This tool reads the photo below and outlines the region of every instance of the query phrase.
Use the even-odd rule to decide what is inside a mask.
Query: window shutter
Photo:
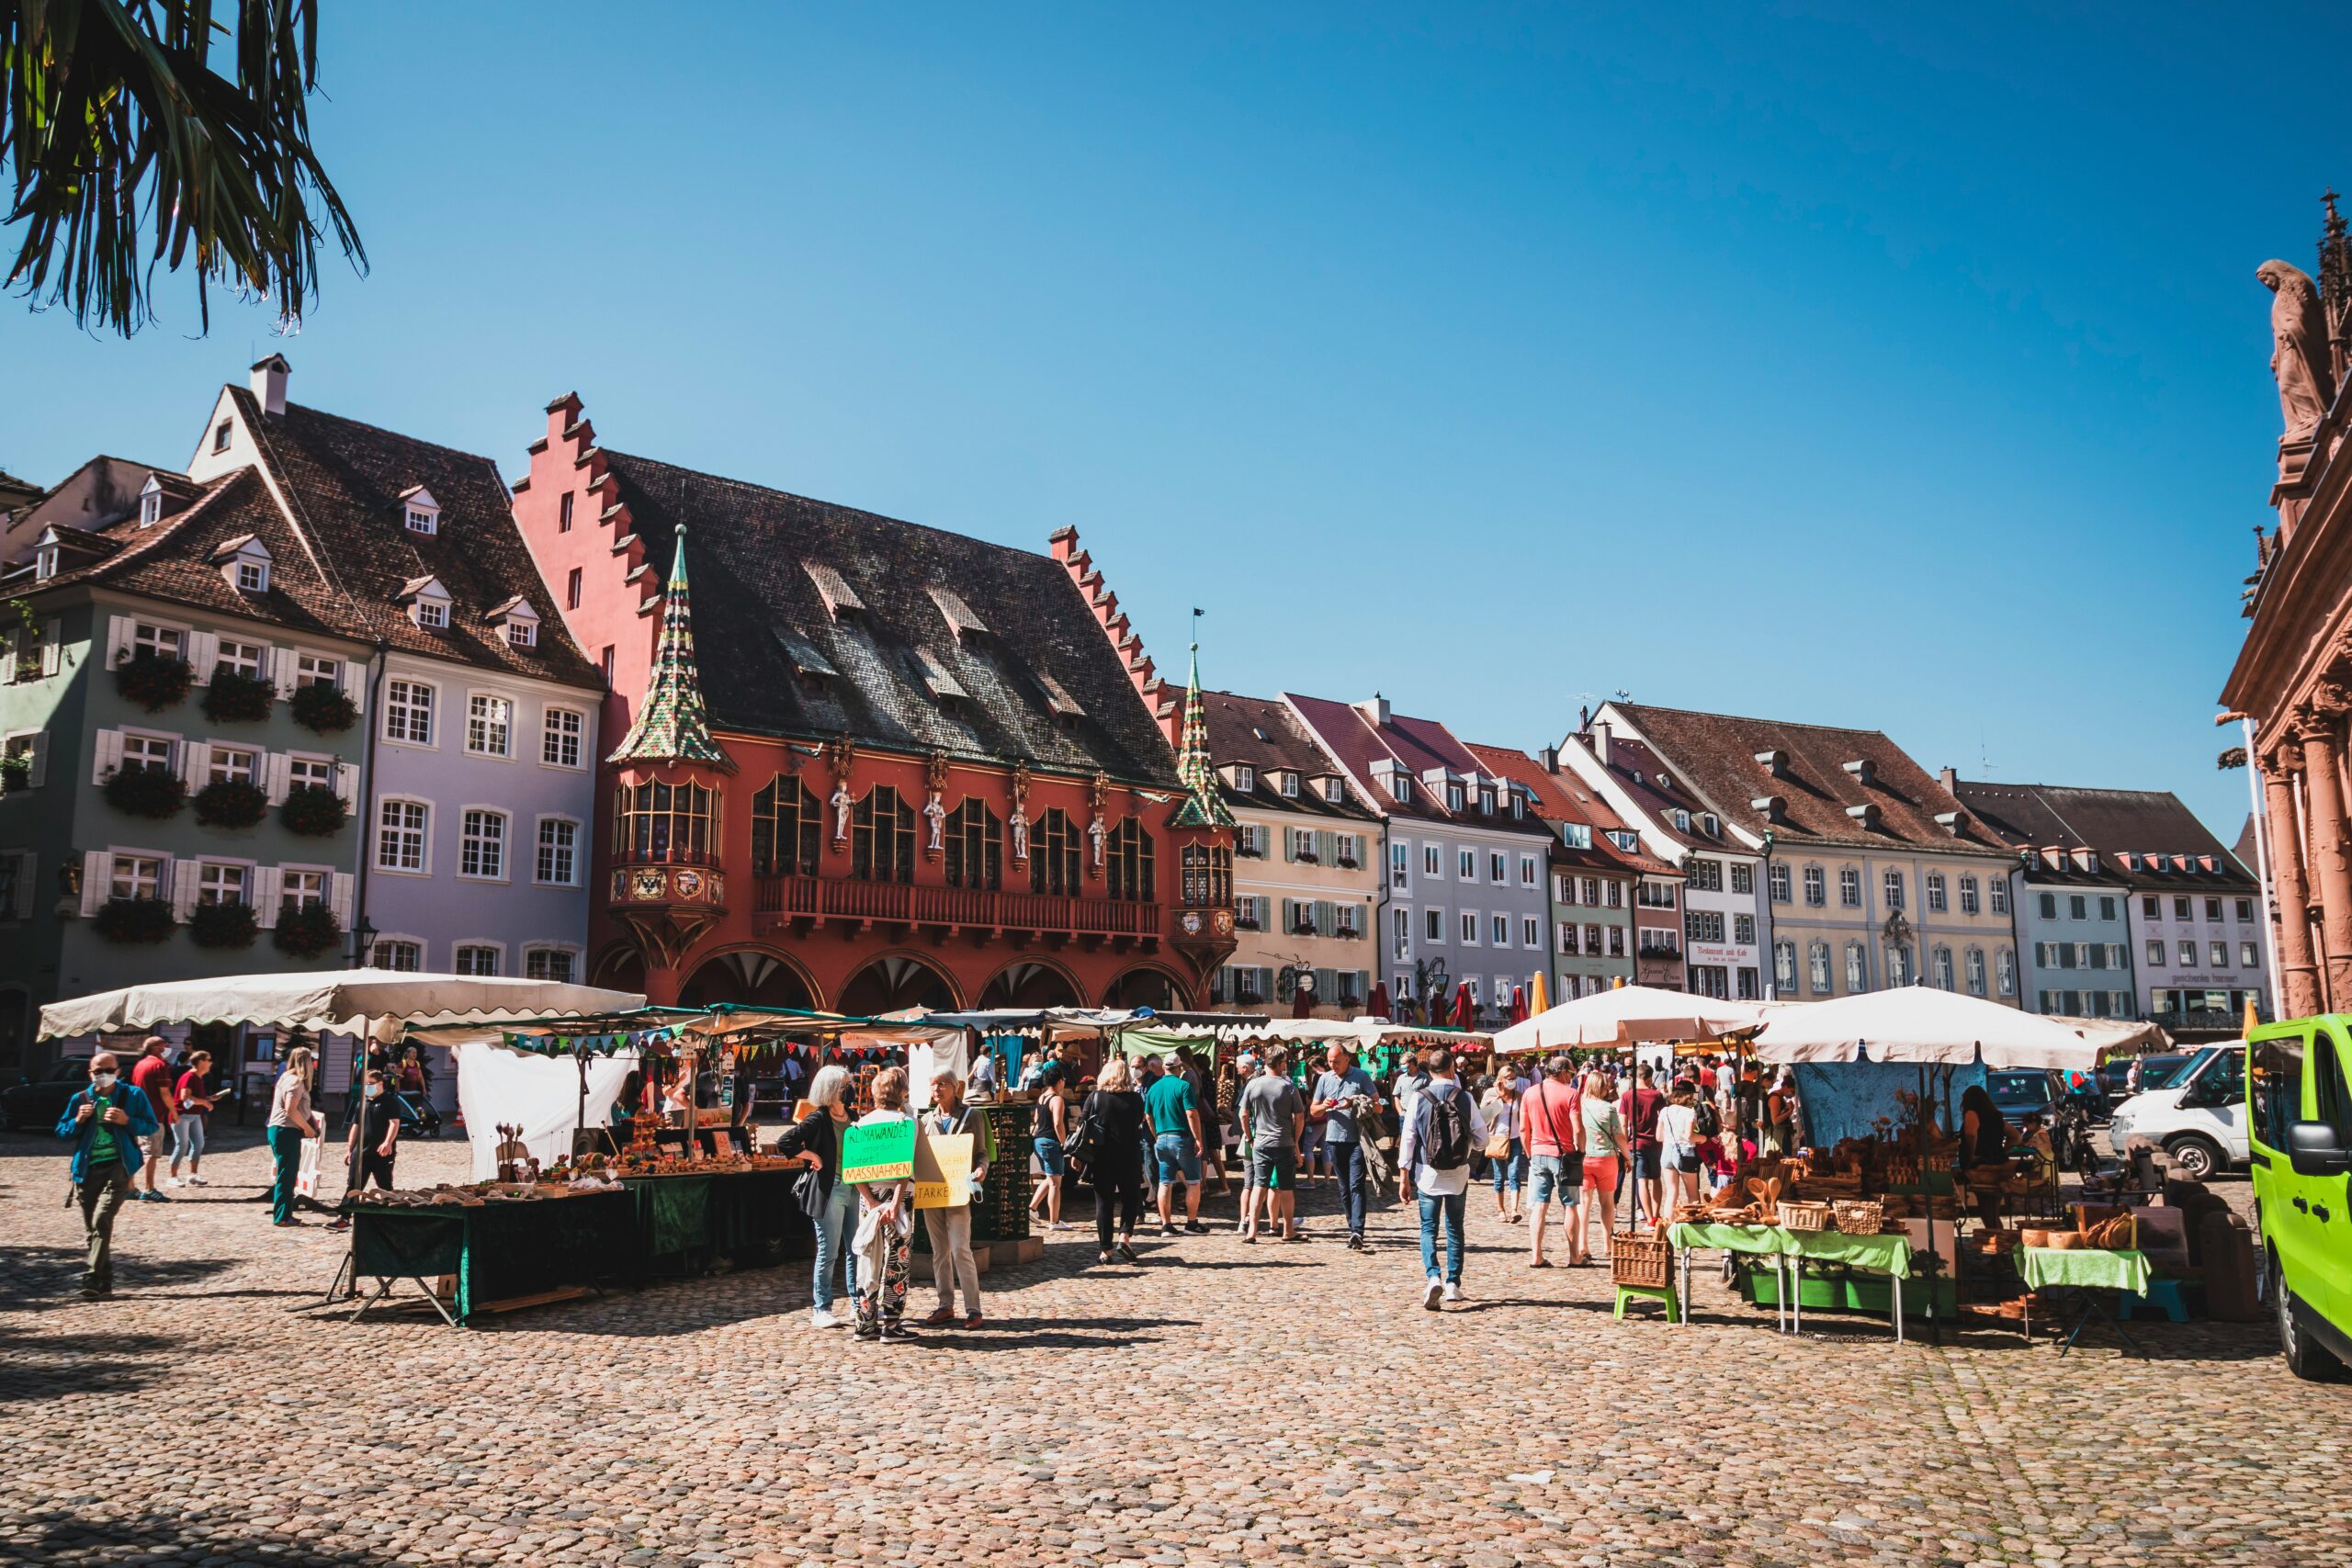
[[[50,735],[45,729],[35,733],[30,737],[28,787],[39,788],[45,784]]]
[[[0,637],[0,686],[15,682],[17,656],[17,646],[20,633],[12,629],[4,637]]]
[[[1318,935],[1331,936],[1336,929],[1336,918],[1333,905],[1328,901],[1317,900],[1314,906],[1314,920]]]
[[[345,661],[342,689],[354,704],[356,712],[364,716],[368,696],[368,671],[366,664],[354,661]]]
[[[133,617],[117,615],[109,617],[109,637],[107,668],[111,669],[121,662],[130,650],[135,631]]]
[[[274,929],[277,923],[281,904],[283,871],[280,867],[264,866],[254,869],[252,885],[252,897],[258,925],[263,929]]]
[[[298,653],[296,649],[274,646],[264,649],[263,675],[273,682],[281,700],[289,700],[295,689],[298,671]]]
[[[44,677],[54,676],[61,668],[62,646],[62,621],[52,620],[42,624],[40,634],[42,641],[40,652],[42,663],[41,673]]]
[[[165,862],[164,869],[169,886],[168,893],[176,920],[184,924],[190,919],[200,890],[200,867],[198,862],[172,858]]]
[[[191,668],[193,683],[199,685],[209,684],[219,660],[219,637],[217,633],[203,631],[192,632],[187,644],[187,657]]]
[[[12,908],[0,913],[0,917],[14,919],[29,919],[35,912],[37,895],[34,885],[39,867],[39,854],[33,851],[19,851],[14,857],[17,863]]]
[[[179,773],[191,795],[204,787],[209,770],[210,748],[209,742],[184,740],[179,743]]]
[[[269,804],[274,807],[284,804],[290,788],[290,757],[286,753],[264,752],[260,761],[261,783]]]
[[[1326,864],[1336,863],[1337,857],[1336,836],[1329,831],[1317,830],[1313,836],[1317,860]]]
[[[81,914],[85,918],[94,917],[108,895],[111,879],[111,852],[107,851],[88,851],[84,856],[81,906]]]
[[[347,930],[352,922],[352,906],[355,884],[353,874],[337,872],[331,877],[330,905],[338,925]]]
[[[357,815],[356,783],[359,770],[356,764],[345,762],[337,762],[334,773],[334,789],[348,813]]]
[[[92,784],[102,785],[109,774],[119,768],[123,752],[123,737],[119,730],[105,729],[97,732],[95,749],[95,757]]]

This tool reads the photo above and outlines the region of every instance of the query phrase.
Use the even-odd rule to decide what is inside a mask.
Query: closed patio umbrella
[[[1372,988],[1366,1008],[1370,1015],[1384,1021],[1389,1021],[1392,1016],[1392,1002],[1385,982],[1376,982]]]
[[[1523,1022],[1528,1016],[1528,1001],[1525,987],[1514,987],[1510,1007],[1509,1022],[1515,1023]]]
[[[1476,1004],[1472,996],[1469,985],[1465,980],[1458,986],[1453,1010],[1454,1027],[1466,1030],[1475,1028],[1476,1021]]]

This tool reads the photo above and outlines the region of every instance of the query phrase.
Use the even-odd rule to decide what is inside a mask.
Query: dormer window
[[[236,586],[239,592],[249,594],[260,594],[267,592],[269,568],[266,561],[241,559],[236,563],[235,571]]]
[[[1295,772],[1285,770],[1277,773],[1277,781],[1280,794],[1285,798],[1296,799],[1299,792],[1299,776]]]
[[[517,594],[492,609],[485,618],[492,627],[497,629],[511,647],[536,648],[538,615],[529,601]]]
[[[506,638],[511,646],[525,648],[536,647],[537,622],[516,619],[508,621],[506,627]]]
[[[447,627],[449,617],[449,607],[447,601],[419,600],[415,607],[416,625],[428,629],[441,629]]]
[[[1526,808],[1525,797],[1514,792],[1510,797],[1510,813],[1515,821],[1524,818]]]
[[[1721,826],[1719,818],[1713,813],[1702,814],[1701,820],[1703,832],[1710,838],[1721,838]]]
[[[409,532],[429,536],[437,535],[440,508],[437,502],[423,486],[416,486],[405,491],[401,498],[404,525]]]
[[[1389,782],[1390,791],[1394,799],[1400,804],[1410,804],[1413,799],[1413,782],[1409,775],[1394,773]]]
[[[408,581],[394,600],[406,604],[413,622],[420,627],[429,629],[446,629],[450,624],[450,595],[435,577],[428,576]]]
[[[1670,818],[1677,830],[1688,833],[1691,828],[1691,815],[1686,810],[1679,807],[1671,810]]]
[[[209,560],[222,571],[225,580],[240,593],[257,595],[269,592],[272,558],[268,550],[254,535],[247,534],[225,541],[213,550]]]
[[[1256,780],[1254,769],[1247,765],[1236,766],[1234,773],[1234,784],[1237,791],[1246,794],[1254,792]]]
[[[37,549],[35,557],[35,581],[46,581],[57,575],[60,557],[59,547],[54,544],[44,544]]]
[[[1345,804],[1345,790],[1343,781],[1335,776],[1328,778],[1324,781],[1324,797],[1327,803],[1336,806]]]
[[[140,527],[153,526],[162,517],[163,496],[162,486],[152,475],[141,492],[139,507]]]
[[[1495,792],[1490,788],[1483,788],[1479,791],[1478,801],[1478,809],[1482,815],[1493,815],[1496,804]]]
[[[1446,786],[1446,807],[1451,811],[1458,812],[1464,809],[1465,799],[1465,793],[1463,785],[1456,783],[1449,783]]]

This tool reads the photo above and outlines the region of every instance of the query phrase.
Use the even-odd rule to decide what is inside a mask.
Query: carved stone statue
[[[1025,863],[1029,858],[1028,832],[1029,823],[1025,807],[1031,775],[1025,760],[1016,761],[1011,782],[1012,810],[1008,819],[1012,847],[1012,857],[1015,863]]]
[[[1105,863],[1105,847],[1107,829],[1103,815],[1098,807],[1087,828],[1092,868],[1097,874],[1102,871]]]
[[[829,800],[834,815],[833,842],[838,846],[847,842],[850,829],[850,818],[854,803],[846,782],[837,782]]]
[[[2306,273],[2286,262],[2273,259],[2257,267],[2257,278],[2275,294],[2271,318],[2275,347],[2271,364],[2280,397],[2286,436],[2290,441],[2308,437],[2332,403],[2335,389],[2325,318],[2315,284]]]
[[[922,811],[929,826],[928,852],[934,856],[944,852],[944,824],[946,814],[941,791],[934,786],[929,793]]]

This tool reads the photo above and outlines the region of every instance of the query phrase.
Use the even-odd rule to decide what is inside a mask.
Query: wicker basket
[[[1778,1222],[1781,1227],[1793,1232],[1820,1232],[1828,1229],[1831,1214],[1830,1204],[1826,1202],[1783,1199],[1778,1203]]]
[[[1835,1200],[1831,1202],[1832,1216],[1837,1230],[1852,1235],[1879,1235],[1885,1214],[1881,1201],[1853,1199]]]
[[[1663,1237],[1618,1232],[1610,1236],[1612,1281],[1615,1285],[1663,1289],[1672,1285],[1672,1246]]]

